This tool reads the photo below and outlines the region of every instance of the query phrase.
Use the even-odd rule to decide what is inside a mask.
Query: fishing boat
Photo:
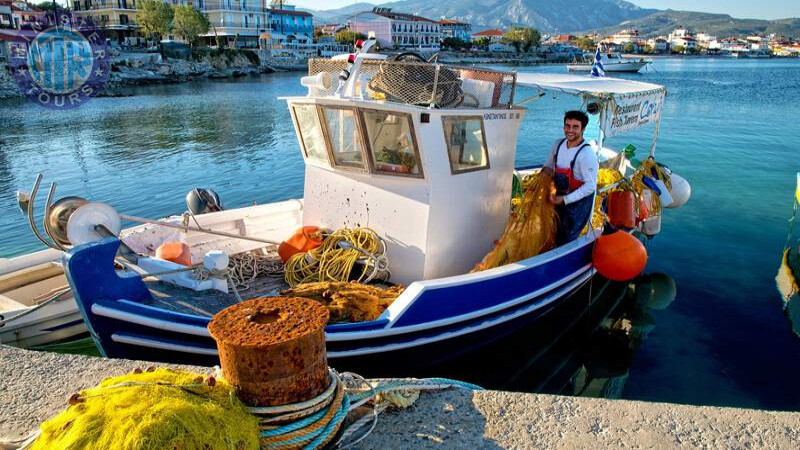
[[[605,72],[622,73],[637,73],[643,68],[652,63],[652,61],[642,58],[635,59],[625,58],[619,53],[611,52],[600,53],[602,66]],[[567,64],[568,72],[591,72],[594,59],[594,54],[593,53],[587,62]]]
[[[794,227],[797,215],[798,207],[800,207],[800,172],[796,176],[796,185],[793,204],[793,213],[790,223],[790,229],[788,234],[776,280],[776,284],[782,300],[785,313],[791,325],[793,332],[800,337],[800,287],[798,287],[798,279],[800,279],[800,247],[794,233]]]
[[[602,161],[620,160],[617,152],[602,145],[605,138],[659,122],[666,91],[662,86],[625,80],[568,75],[526,74],[428,63],[420,58],[393,58],[366,51],[375,41],[367,41],[359,53],[309,61],[309,75],[301,80],[309,94],[286,99],[305,164],[304,198],[262,205],[207,212],[202,209],[157,221],[127,216],[107,205],[91,201],[78,207],[68,220],[67,237],[71,244],[64,258],[64,268],[82,317],[102,354],[109,357],[217,365],[217,349],[206,328],[213,313],[243,298],[275,295],[286,287],[275,247],[302,227],[314,226],[332,230],[367,226],[380,237],[381,255],[362,250],[359,269],[388,283],[407,286],[382,314],[373,320],[329,324],[326,329],[328,357],[336,368],[373,361],[394,365],[415,364],[444,361],[492,342],[545,316],[593,278],[592,247],[601,230],[591,229],[575,241],[530,258],[484,271],[471,271],[505,229],[509,214],[517,134],[527,109],[514,103],[515,91],[523,86],[579,96],[596,105],[600,140],[592,146]],[[197,279],[185,266],[154,257],[156,247],[175,241],[185,243],[193,261],[211,262],[208,275]],[[257,254],[265,262],[261,277],[253,276],[242,289],[231,282],[228,257]],[[121,221],[141,223],[121,231]],[[538,167],[521,168],[522,175],[537,171]],[[633,172],[623,157],[621,169]],[[160,282],[144,282],[154,275]]]

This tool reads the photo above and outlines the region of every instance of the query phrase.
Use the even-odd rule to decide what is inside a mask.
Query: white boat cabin
[[[471,68],[460,69],[447,66],[367,60],[351,69],[352,91],[329,81],[348,65],[346,61],[311,60],[310,75],[303,83],[309,85],[309,96],[287,98],[305,163],[303,223],[335,230],[344,227],[370,227],[386,240],[392,281],[402,283],[466,273],[492,248],[493,241],[502,234],[509,212],[517,136],[526,109],[512,106],[515,74]],[[375,77],[382,77],[386,84],[403,81],[404,93],[417,88],[422,93],[414,98],[436,97],[448,86],[443,82],[420,83],[427,70],[442,80],[457,76],[463,98],[448,106],[432,107],[386,98],[386,94],[373,90]]]

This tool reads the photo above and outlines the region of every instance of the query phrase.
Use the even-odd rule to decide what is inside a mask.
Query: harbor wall
[[[697,406],[492,391],[448,390],[422,394],[413,407],[405,410],[391,410],[381,414],[376,428],[357,448],[561,448],[750,448],[779,449],[800,448],[800,413]],[[144,368],[153,363],[28,351],[0,345],[0,397],[4,400],[0,415],[0,441],[6,442],[28,436],[41,423],[66,408],[68,395],[95,385],[105,377],[128,373],[136,367]],[[209,374],[210,368],[158,364]]]

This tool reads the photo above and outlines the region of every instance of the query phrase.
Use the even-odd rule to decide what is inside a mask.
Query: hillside
[[[505,28],[515,25],[526,25],[535,27],[544,32],[556,32],[612,26],[626,20],[638,19],[650,15],[657,10],[640,8],[624,0],[466,0],[437,3],[427,0],[403,0],[379,5],[396,11],[415,14],[434,19],[444,17],[462,20],[472,24],[474,29]],[[374,6],[366,2],[337,9],[322,11],[312,11],[319,23],[343,22],[355,12],[369,10]]]
[[[596,31],[602,34],[611,34],[622,28],[637,28],[643,36],[649,37],[661,35],[667,35],[676,28],[686,27],[720,37],[731,36],[742,36],[752,34],[759,34],[766,35],[772,33],[789,37],[800,37],[800,19],[796,18],[775,20],[737,19],[725,14],[717,14],[683,11],[676,11],[668,10],[658,12],[642,18],[624,21],[615,26],[586,28],[580,30],[585,31]]]

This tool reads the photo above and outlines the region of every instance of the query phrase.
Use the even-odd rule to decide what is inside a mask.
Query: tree
[[[172,30],[174,34],[180,37],[186,42],[192,44],[198,39],[199,35],[207,33],[210,27],[210,23],[206,14],[196,10],[193,6],[187,5],[178,5],[174,7],[174,15],[172,23]]]
[[[478,47],[483,48],[485,49],[491,42],[489,37],[484,36],[477,39],[472,43]]]
[[[140,0],[138,3],[137,13],[135,19],[136,23],[140,26],[141,30],[146,36],[157,35],[160,37],[167,35],[171,27],[174,11],[170,5],[158,0]]]
[[[633,53],[635,49],[633,43],[631,43],[629,42],[624,45],[623,49],[625,53]]]
[[[50,11],[54,10],[54,5],[52,1],[42,1],[44,2],[37,3],[33,6],[41,10]],[[59,5],[59,10],[65,10],[69,9],[68,7],[63,5]]]
[[[517,52],[521,51],[526,53],[533,47],[539,46],[541,39],[541,35],[538,30],[530,27],[520,26],[515,26],[503,35],[503,40],[504,42],[513,46]]]
[[[597,47],[593,39],[587,36],[583,36],[575,40],[575,44],[579,47],[584,50],[593,50]]]
[[[677,53],[681,54],[685,52],[685,47],[684,47],[680,45],[673,45],[671,48],[672,53]]]
[[[644,49],[644,53],[649,54],[651,54],[655,52],[655,48],[653,46],[647,45],[646,45]]]
[[[341,44],[354,44],[358,40],[364,40],[367,38],[365,35],[349,30],[342,30],[335,35],[337,42]]]
[[[443,47],[454,49],[460,49],[468,47],[471,44],[459,38],[451,37],[447,37],[440,42]]]

